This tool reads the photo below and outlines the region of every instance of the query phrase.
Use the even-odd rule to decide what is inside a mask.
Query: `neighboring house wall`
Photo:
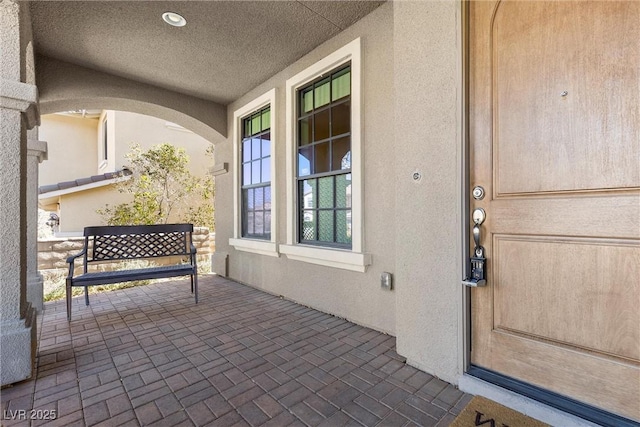
[[[49,159],[41,170],[39,185],[49,185],[119,170],[128,165],[126,158],[132,143],[138,143],[143,150],[162,143],[169,143],[177,147],[184,148],[190,158],[189,169],[194,175],[203,179],[213,165],[213,158],[204,154],[211,143],[193,132],[161,119],[134,113],[108,110],[102,112],[99,118],[85,118],[56,114],[42,115],[41,138],[49,142]],[[107,204],[111,206],[131,200],[129,195],[119,193],[114,187],[108,186],[74,192],[51,199],[46,199],[46,204],[41,203],[42,207],[48,210],[57,210],[60,217],[59,234],[64,235],[81,233],[85,226],[96,225],[104,225],[104,220],[96,211]],[[105,119],[107,124],[107,154],[105,160],[104,127]],[[169,221],[177,221],[175,214]]]
[[[125,155],[129,152],[131,143],[138,143],[143,150],[162,143],[169,143],[177,147],[184,148],[190,160],[189,169],[195,176],[204,177],[213,165],[213,160],[211,156],[205,156],[205,150],[212,144],[189,130],[167,121],[145,115],[121,111],[113,111],[114,119],[116,127],[114,144],[116,148],[114,169],[118,169],[128,165]]]
[[[61,235],[68,233],[81,233],[86,226],[101,225],[105,225],[102,216],[95,211],[106,204],[113,205],[126,202],[130,197],[126,194],[121,193],[112,186],[108,186],[98,188],[60,196],[59,201],[60,231]]]
[[[112,207],[118,204],[130,201],[131,195],[125,193],[121,193],[113,186],[105,186],[74,193],[63,195],[58,198],[60,222],[59,231],[58,235],[62,236],[67,235],[80,235],[85,227],[95,225],[106,225],[103,217],[96,210],[103,208],[108,204]],[[179,222],[178,212],[174,211],[168,218],[168,222]]]
[[[119,148],[115,142],[116,134],[116,128],[115,111],[105,109],[99,117],[98,132],[94,139],[97,153],[96,160],[96,170],[100,173],[110,172],[121,169],[121,167],[116,166],[116,153]]]
[[[99,120],[86,118],[56,114],[42,115],[39,130],[39,139],[48,142],[48,160],[39,165],[39,186],[73,180],[82,177],[87,177],[98,173],[95,161],[98,155],[96,141]]]

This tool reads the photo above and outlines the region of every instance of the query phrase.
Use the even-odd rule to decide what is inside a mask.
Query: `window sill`
[[[353,252],[346,250],[327,248],[321,248],[303,245],[280,245],[280,252],[287,255],[288,258],[309,263],[343,269],[360,272],[365,272],[367,267],[372,264],[372,258],[370,254]]]
[[[230,238],[228,243],[232,246],[237,250],[245,252],[255,253],[257,254],[275,257],[279,257],[278,249],[276,243],[268,241],[264,241],[248,239],[242,239]]]

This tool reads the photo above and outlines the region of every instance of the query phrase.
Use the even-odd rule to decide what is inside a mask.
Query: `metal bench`
[[[84,249],[79,253],[67,258],[69,273],[66,280],[67,319],[71,320],[72,287],[85,287],[85,304],[89,306],[88,286],[110,284],[131,281],[191,275],[191,292],[194,293],[196,304],[198,299],[196,248],[192,242],[193,224],[164,224],[162,225],[113,226],[94,226],[84,228]],[[176,256],[189,257],[189,264],[184,263],[125,270],[88,272],[88,266],[93,263],[154,258]],[[75,260],[83,256],[83,274],[74,277]]]

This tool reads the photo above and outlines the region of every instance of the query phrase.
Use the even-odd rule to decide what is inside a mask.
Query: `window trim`
[[[286,254],[289,258],[311,263],[350,270],[364,272],[371,263],[371,255],[363,253],[363,167],[362,144],[362,78],[361,39],[358,38],[290,78],[286,82],[286,216],[286,244],[280,245],[280,252]],[[298,218],[297,219],[298,207],[296,160],[297,146],[296,131],[298,104],[297,91],[322,75],[351,61],[351,159],[352,189],[352,245],[350,250],[305,244],[297,242]]]
[[[101,114],[99,121],[98,134],[98,145],[97,149],[98,153],[98,171],[102,171],[108,168],[112,161],[113,156],[109,155],[110,146],[109,141],[109,135],[111,134],[108,127],[110,122],[111,122],[115,119],[109,115],[109,111],[104,110]]]
[[[109,160],[108,151],[108,119],[105,115],[105,118],[102,123],[102,160],[106,162],[107,161]]]
[[[229,239],[229,244],[237,250],[247,252],[270,256],[279,257],[277,241],[277,203],[276,174],[277,176],[275,150],[277,141],[276,136],[276,89],[274,88],[234,111],[233,120],[233,194],[234,220],[233,237]],[[271,174],[271,240],[246,238],[242,237],[241,228],[241,175],[242,171],[241,158],[242,120],[254,112],[268,106],[270,107],[271,157],[270,156]]]

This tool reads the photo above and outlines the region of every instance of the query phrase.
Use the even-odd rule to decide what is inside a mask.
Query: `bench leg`
[[[89,305],[89,303],[88,286],[83,287],[85,288],[85,303],[87,307]]]
[[[71,282],[68,278],[66,281],[66,300],[67,318],[69,322],[71,319],[72,299],[71,300],[72,291]]]
[[[198,303],[198,286],[197,273],[194,275],[192,275],[192,282],[195,288],[195,302]]]
[[[194,293],[194,277],[195,276],[191,275],[191,293]]]

